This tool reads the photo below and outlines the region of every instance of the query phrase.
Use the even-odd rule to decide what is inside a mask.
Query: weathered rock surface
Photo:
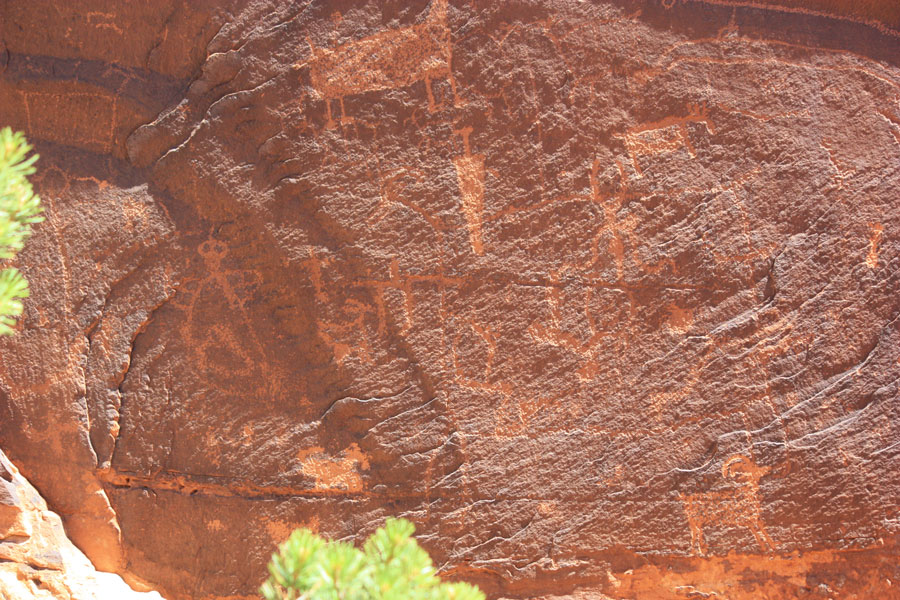
[[[161,596],[155,592],[135,592],[117,575],[96,571],[88,559],[67,539],[60,516],[47,509],[47,504],[0,450],[0,600],[56,599],[77,600],[160,600]]]
[[[625,2],[427,0],[203,3],[163,2],[1,3],[0,121],[25,130],[42,155],[37,183],[49,212],[20,261],[34,288],[19,335],[0,341],[0,443],[64,518],[71,537],[99,567],[149,582],[174,598],[252,597],[274,544],[302,524],[332,536],[362,539],[389,514],[405,514],[447,575],[474,581],[497,597],[580,596],[622,598],[898,598],[900,521],[900,16],[895,2]]]

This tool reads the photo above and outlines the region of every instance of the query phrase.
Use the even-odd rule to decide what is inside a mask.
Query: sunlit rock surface
[[[889,598],[897,596],[900,477],[900,16],[896,2],[602,1],[333,0],[297,3],[259,2],[0,3],[0,122],[24,130],[42,155],[36,182],[48,212],[19,262],[34,288],[19,335],[0,341],[0,443],[65,520],[68,533],[98,567],[148,582],[171,598],[253,598],[272,548],[298,525],[344,539],[363,539],[388,515],[406,515],[446,576],[477,582],[494,597],[689,598]]]

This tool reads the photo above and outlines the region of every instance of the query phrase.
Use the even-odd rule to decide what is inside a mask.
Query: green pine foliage
[[[408,520],[388,518],[384,526],[380,528],[366,541],[362,551],[345,542],[327,541],[307,529],[297,529],[273,556],[269,566],[270,577],[259,590],[266,600],[484,600],[485,596],[478,588],[466,583],[441,583],[428,553],[411,537],[415,527]]]
[[[0,259],[12,259],[20,251],[31,232],[31,224],[42,221],[40,201],[27,177],[35,172],[34,165],[39,156],[25,157],[31,149],[21,132],[13,133],[9,127],[0,130]],[[0,272],[0,335],[12,335],[15,318],[21,314],[23,309],[21,300],[29,295],[28,283],[16,268],[8,268]]]

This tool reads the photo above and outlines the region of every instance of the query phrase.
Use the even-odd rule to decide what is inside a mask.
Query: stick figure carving
[[[707,554],[708,549],[704,539],[704,526],[709,525],[735,525],[747,527],[754,536],[762,551],[767,552],[776,550],[774,543],[767,533],[760,518],[759,481],[770,469],[766,467],[759,467],[749,458],[743,455],[734,455],[722,465],[722,478],[734,480],[737,485],[726,490],[705,492],[689,495],[679,494],[689,524],[691,535],[691,549],[693,554],[703,555]]]

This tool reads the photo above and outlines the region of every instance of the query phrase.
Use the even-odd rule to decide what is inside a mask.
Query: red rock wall
[[[274,544],[302,524],[332,536],[362,538],[390,514],[406,515],[446,574],[474,581],[494,596],[605,595],[612,598],[898,598],[900,419],[900,32],[894,3],[764,2],[372,1],[204,3],[172,2],[0,2],[0,122],[25,130],[42,154],[37,182],[48,214],[20,261],[34,288],[18,337],[0,340],[0,444],[64,518],[71,537],[97,565],[155,585],[171,598],[252,597]]]

